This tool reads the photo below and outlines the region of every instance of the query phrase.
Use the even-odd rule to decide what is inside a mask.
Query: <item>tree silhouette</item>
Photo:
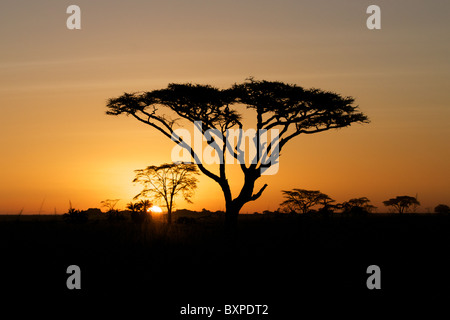
[[[323,206],[317,211],[320,213],[327,216],[328,215],[334,212],[336,205],[332,204],[336,201],[325,194],[322,194],[319,198],[317,203]]]
[[[328,195],[324,194],[319,191],[312,190],[298,189],[294,189],[292,190],[283,190],[282,192],[286,200],[281,203],[280,206],[285,208],[289,211],[294,212],[301,213],[305,214],[309,212],[312,207],[318,204],[322,204],[324,207],[328,207],[333,200]]]
[[[370,200],[366,197],[362,197],[358,198],[353,198],[338,205],[338,207],[342,209],[344,214],[364,214],[371,213],[376,207],[370,204]]]
[[[255,183],[265,171],[278,162],[278,155],[287,143],[301,134],[313,134],[337,128],[347,127],[354,123],[369,123],[368,118],[358,110],[352,97],[343,97],[335,93],[314,89],[304,89],[299,86],[280,82],[260,81],[251,78],[241,84],[235,84],[230,89],[221,90],[208,85],[180,84],[170,84],[164,89],[141,93],[126,93],[119,97],[108,101],[106,114],[111,115],[126,114],[154,128],[186,150],[198,166],[201,172],[218,183],[224,193],[226,212],[226,225],[232,229],[236,226],[239,212],[245,204],[258,199],[268,185],[266,183],[255,192]],[[206,140],[208,145],[216,150],[220,159],[219,173],[214,173],[201,162],[198,152],[188,141],[183,140],[174,130],[181,125],[183,120],[193,123]],[[251,156],[240,148],[241,142],[246,138],[239,134],[236,146],[231,146],[229,132],[233,129],[243,129],[242,116],[237,110],[231,109],[232,106],[243,106],[255,113],[256,126],[252,141],[256,150],[251,162],[247,164],[243,159]],[[238,195],[233,199],[225,168],[225,158],[229,154],[239,162],[244,178],[244,182]],[[270,129],[279,129],[278,137],[264,142],[263,135]],[[201,127],[197,121],[201,122]],[[212,132],[216,133],[213,137]]]
[[[135,170],[136,176],[133,182],[143,184],[144,188],[135,198],[145,198],[149,197],[156,200],[162,200],[165,202],[167,210],[168,224],[171,224],[172,220],[172,211],[174,204],[174,198],[181,194],[186,202],[191,202],[190,200],[197,185],[197,179],[195,176],[199,174],[196,166],[192,164],[187,164],[179,163],[177,164],[165,164],[158,166],[149,166],[144,169]]]
[[[121,199],[108,199],[101,201],[102,207],[108,208],[106,213],[109,221],[118,221],[123,220],[126,218],[120,212],[120,211],[115,208],[115,207],[120,200]]]
[[[102,206],[107,208],[107,211],[110,212],[116,210],[115,207],[120,200],[121,199],[108,199],[101,201]]]
[[[141,199],[137,204],[141,211],[147,213],[148,211],[152,206],[153,205],[150,200],[146,199]]]
[[[407,196],[397,196],[396,198],[392,198],[382,202],[386,206],[392,206],[399,214],[403,213],[407,212],[407,211],[410,206],[416,206],[420,205],[420,203],[415,197]]]
[[[68,221],[75,223],[83,223],[87,221],[88,220],[88,216],[86,211],[81,211],[77,209],[73,208],[71,203],[69,200],[69,208],[67,213],[63,214],[63,218],[67,220]]]
[[[151,216],[148,211],[148,210],[152,205],[149,200],[142,200],[139,202],[135,203],[131,202],[126,205],[126,208],[131,211],[131,217],[132,221],[139,224],[143,222],[148,220]]]
[[[139,212],[141,207],[138,203],[135,203],[131,202],[126,205],[126,208],[132,212]]]
[[[442,204],[437,205],[434,209],[434,212],[440,214],[450,214],[450,207],[448,205]]]

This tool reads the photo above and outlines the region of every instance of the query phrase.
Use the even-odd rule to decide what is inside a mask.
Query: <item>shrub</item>
[[[442,204],[440,204],[434,208],[435,213],[442,214],[450,214],[450,207],[448,205]]]
[[[107,216],[107,219],[110,221],[122,221],[126,219],[124,213],[119,211],[120,210],[114,209],[112,209],[106,212]]]
[[[176,223],[181,224],[192,224],[196,223],[196,219],[195,218],[187,217],[179,217],[176,221]]]
[[[70,207],[67,214],[66,212],[63,216],[63,217],[65,220],[73,223],[84,223],[88,221],[88,217],[87,212],[78,210],[71,207]]]
[[[144,211],[131,211],[130,215],[133,222],[139,224],[149,221],[151,217],[149,213]]]

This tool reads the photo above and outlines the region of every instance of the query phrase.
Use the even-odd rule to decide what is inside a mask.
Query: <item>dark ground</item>
[[[28,312],[50,316],[71,313],[89,314],[93,312],[113,314],[122,311],[152,319],[206,319],[207,316],[179,316],[181,307],[186,305],[222,307],[226,304],[269,304],[269,316],[252,317],[256,319],[295,319],[306,318],[307,311],[314,311],[315,315],[347,313],[363,305],[370,314],[393,304],[400,308],[415,308],[415,302],[438,304],[449,299],[450,271],[449,253],[450,243],[450,216],[418,215],[374,215],[366,217],[327,217],[250,215],[240,217],[238,234],[234,238],[225,235],[221,216],[197,219],[195,223],[179,224],[175,223],[169,228],[159,221],[140,226],[129,221],[113,222],[93,217],[85,224],[68,223],[59,216],[0,216],[1,283],[2,307],[10,307],[17,313]],[[66,286],[67,267],[74,264],[81,268],[81,290],[68,290]],[[368,275],[366,270],[369,265],[378,265],[381,269],[381,290],[370,290],[365,286]],[[216,313],[211,319],[233,319],[250,318],[243,316],[226,316]]]

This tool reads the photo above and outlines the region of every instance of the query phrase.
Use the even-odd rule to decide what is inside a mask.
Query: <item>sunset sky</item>
[[[251,76],[259,80],[283,81],[308,88],[315,87],[354,97],[362,112],[369,116],[371,123],[297,138],[287,145],[282,154],[278,175],[261,177],[258,185],[270,185],[259,200],[243,207],[242,213],[277,209],[282,199],[281,190],[296,188],[320,190],[339,202],[362,196],[368,197],[381,213],[386,210],[381,201],[400,195],[418,195],[422,211],[431,210],[440,203],[450,205],[450,41],[450,2],[409,0],[385,1],[213,0],[49,1],[2,0],[0,4],[0,148],[0,214],[35,213],[49,214],[66,212],[70,201],[75,208],[100,207],[100,200],[121,199],[117,207],[123,208],[141,189],[133,184],[134,170],[171,161],[172,142],[159,133],[129,117],[113,117],[105,115],[107,98],[118,97],[124,92],[148,91],[165,87],[170,83],[201,83],[226,88]],[[192,205],[180,201],[176,208],[224,210],[225,206],[220,187],[202,175]],[[381,6],[381,30],[368,30],[366,8],[372,4]],[[74,3],[81,8],[81,30],[68,30],[66,8]],[[235,196],[243,180],[238,169],[232,167],[230,180]]]

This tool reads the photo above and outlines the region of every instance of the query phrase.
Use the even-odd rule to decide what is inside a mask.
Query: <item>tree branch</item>
[[[266,183],[256,194],[252,195],[249,201],[254,201],[258,199],[262,194],[264,190],[265,190],[268,185]]]

